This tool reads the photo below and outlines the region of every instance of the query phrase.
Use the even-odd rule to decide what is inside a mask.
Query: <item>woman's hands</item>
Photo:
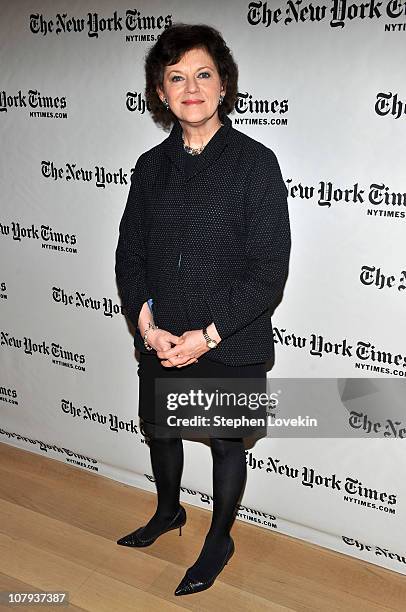
[[[184,332],[180,337],[162,328],[148,329],[147,342],[156,352],[159,359],[164,367],[182,367],[197,362],[199,357],[211,349],[207,345],[202,329],[188,330]],[[141,310],[138,323],[139,330],[144,330],[148,324],[153,322],[147,301],[145,302]],[[222,340],[213,322],[207,328],[208,335],[218,343]]]
[[[186,331],[179,337],[162,330],[150,330],[148,334],[148,341],[150,345],[157,349],[157,355],[161,360],[161,364],[165,367],[182,367],[197,362],[199,357],[210,350],[204,337],[201,329]],[[169,340],[176,345],[172,347],[164,346],[162,341],[158,350],[154,345],[159,331],[164,332]]]
[[[182,337],[177,336],[166,330],[161,328],[150,328],[148,330],[147,341],[150,347],[156,350],[159,357],[162,352],[165,352],[171,349],[173,344],[175,346],[184,341]],[[153,324],[154,322],[148,303],[145,301],[141,309],[138,321],[138,327],[142,337],[149,324]],[[171,365],[175,365],[168,360],[163,364],[169,368]],[[194,359],[188,362],[193,363]]]
[[[175,335],[166,330],[159,328],[155,329],[150,329],[148,332],[148,343],[151,347],[157,351],[166,351],[171,349],[172,345],[181,342],[181,337]]]

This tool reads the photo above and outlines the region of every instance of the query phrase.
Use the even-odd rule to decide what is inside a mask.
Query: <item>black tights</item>
[[[210,528],[206,536],[204,545],[199,557],[193,566],[196,577],[204,580],[220,567],[226,553],[230,538],[230,532],[236,513],[236,506],[240,498],[244,486],[247,472],[243,438],[211,438],[210,442],[213,461],[213,510]],[[156,483],[158,504],[156,511],[143,532],[143,537],[147,538],[156,534],[157,530],[162,529],[176,513],[179,507],[180,489],[184,459],[182,438],[168,438],[154,437],[149,430],[148,424],[144,423],[143,428],[149,439],[151,462]]]

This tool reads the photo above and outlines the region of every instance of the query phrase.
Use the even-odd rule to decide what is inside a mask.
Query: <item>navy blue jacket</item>
[[[206,358],[230,365],[242,365],[274,359],[274,347],[271,314],[281,298],[288,271],[291,240],[286,188],[276,156],[271,149],[233,127],[230,118],[226,117],[223,124],[207,144],[190,175],[185,174],[181,124],[176,120],[168,137],[138,158],[131,180],[128,198],[120,224],[115,267],[118,289],[127,315],[136,329],[134,344],[139,351],[146,352],[137,324],[139,313],[144,302],[152,297],[154,321],[160,327],[178,335],[187,330],[200,329],[214,322],[222,340],[218,347],[205,353]]]

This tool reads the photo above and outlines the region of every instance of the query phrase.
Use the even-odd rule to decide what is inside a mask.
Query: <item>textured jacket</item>
[[[168,137],[139,157],[131,177],[131,184],[126,205],[120,224],[115,269],[118,288],[125,311],[136,329],[134,344],[139,351],[146,352],[137,324],[139,313],[144,302],[152,297],[154,321],[159,327],[180,336],[185,330],[200,329],[214,322],[222,340],[218,347],[205,353],[206,358],[230,365],[242,365],[274,359],[274,348],[271,314],[281,298],[288,271],[291,241],[286,187],[274,151],[233,127],[230,118],[226,117],[223,126],[213,136],[199,156],[194,171],[187,178],[184,171],[184,159],[181,124],[176,120]]]

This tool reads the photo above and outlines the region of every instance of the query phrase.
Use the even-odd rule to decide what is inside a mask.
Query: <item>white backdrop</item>
[[[276,152],[288,190],[293,243],[290,270],[283,300],[274,315],[276,362],[268,376],[305,378],[404,377],[406,372],[405,313],[405,172],[406,101],[404,32],[406,17],[400,3],[380,1],[363,10],[361,2],[212,1],[139,1],[135,8],[122,0],[76,1],[24,0],[2,3],[0,25],[1,72],[0,95],[1,150],[0,277],[0,357],[1,441],[149,490],[155,490],[147,447],[139,431],[137,411],[137,363],[132,339],[120,306],[114,274],[114,257],[119,225],[129,188],[130,172],[140,154],[168,136],[153,123],[145,106],[143,56],[166,25],[178,22],[211,24],[222,32],[240,68],[239,99],[231,118],[235,127],[270,147]],[[405,448],[399,435],[383,439],[278,437],[274,435],[247,449],[248,480],[238,518],[315,543],[406,574]],[[182,500],[211,510],[211,458],[208,446],[187,440]],[[321,477],[310,487],[306,469]]]

